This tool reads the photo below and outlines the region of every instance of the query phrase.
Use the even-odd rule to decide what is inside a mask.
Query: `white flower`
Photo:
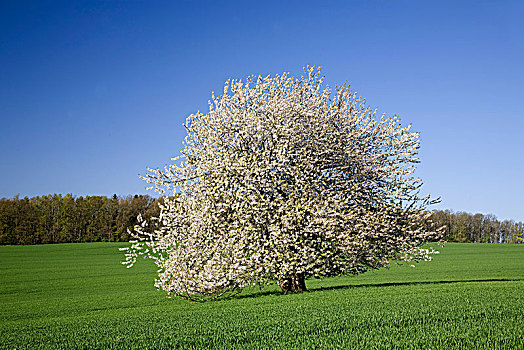
[[[233,80],[226,82],[223,96],[212,96],[208,114],[197,113],[188,117],[185,126],[188,133],[180,156],[163,170],[151,169],[144,179],[164,196],[160,216],[154,224],[148,226],[142,219],[132,234],[133,244],[126,251],[126,265],[131,266],[139,254],[154,259],[159,269],[156,285],[170,294],[198,300],[230,295],[253,283],[265,283],[277,279],[283,288],[290,281],[296,283],[308,276],[318,277],[356,273],[389,265],[390,259],[427,260],[436,251],[419,248],[423,243],[438,238],[440,231],[434,229],[425,210],[430,198],[417,196],[422,181],[413,175],[420,135],[400,125],[398,116],[376,118],[375,112],[345,85],[335,92],[323,85],[319,70],[309,66],[301,78],[290,78],[287,73],[265,78],[251,77],[244,83]]]

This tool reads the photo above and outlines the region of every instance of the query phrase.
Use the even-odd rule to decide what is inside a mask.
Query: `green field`
[[[311,292],[283,295],[274,286],[246,291],[235,299],[204,303],[195,303],[177,299],[168,299],[153,287],[155,268],[150,261],[140,260],[131,270],[119,265],[123,255],[117,250],[124,244],[104,243],[88,243],[39,246],[0,246],[0,348],[120,348],[124,349],[201,348],[303,349],[307,348],[426,349],[472,348],[479,349],[524,349],[524,245],[448,244],[432,262],[418,264],[416,268],[405,266],[367,273],[359,276],[307,281]]]

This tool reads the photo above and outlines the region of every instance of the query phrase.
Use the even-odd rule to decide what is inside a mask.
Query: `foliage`
[[[410,261],[429,260],[435,251],[419,247],[425,242],[439,240],[440,233],[430,224],[425,207],[433,201],[419,196],[421,180],[413,176],[419,144],[419,135],[400,125],[398,116],[376,118],[374,111],[345,84],[335,91],[324,85],[319,69],[308,67],[302,77],[292,78],[286,73],[272,77],[249,77],[246,82],[227,80],[222,96],[213,96],[207,115],[199,112],[188,117],[185,126],[188,134],[179,161],[162,169],[151,169],[145,179],[163,194],[172,191],[180,195],[164,200],[160,216],[161,228],[152,233],[146,220],[136,226],[131,248],[127,250],[125,264],[132,265],[139,254],[155,259],[160,271],[156,285],[171,294],[198,301],[237,293],[247,285],[277,280],[283,291],[305,290],[305,278],[359,273],[389,265],[391,259]]]
[[[102,241],[125,241],[129,240],[128,229],[132,229],[137,222],[137,217],[140,213],[147,218],[159,215],[158,200],[146,195],[138,195],[119,198],[115,194],[111,199],[104,196],[96,196],[74,197],[71,193],[64,196],[54,194],[45,196],[21,199],[17,196],[12,199],[0,198],[0,244],[29,244]]]
[[[247,288],[237,297],[216,303],[190,303],[174,299],[169,300],[150,285],[156,267],[148,261],[141,261],[132,269],[122,269],[118,263],[121,257],[116,247],[124,247],[123,243],[84,243],[72,244],[0,247],[0,349],[47,349],[51,348],[86,349],[210,349],[320,349],[324,348],[371,349],[524,349],[524,319],[521,314],[524,307],[524,246],[499,244],[447,244],[431,264],[420,264],[416,269],[393,265],[389,271],[382,270],[351,277],[340,277],[309,281],[310,293],[280,295],[276,286],[267,286],[262,290]]]
[[[128,232],[137,224],[137,215],[141,214],[146,220],[159,215],[158,199],[154,199],[146,195],[130,195],[123,197],[88,196],[58,195],[54,194],[29,198],[14,197],[10,199],[0,198],[0,244],[23,245],[34,244],[109,241],[123,242],[129,240]],[[511,220],[498,220],[494,214],[474,214],[444,210],[432,211],[431,221],[436,223],[438,227],[445,226],[444,234],[446,241],[459,242],[507,243],[523,243],[524,235],[524,223]]]
[[[445,226],[444,236],[447,241],[464,242],[493,243],[524,243],[524,223],[511,220],[506,220],[498,221],[495,215],[491,214],[484,215],[479,213],[473,214],[462,212],[453,212],[449,210],[432,211],[431,220],[441,226]]]

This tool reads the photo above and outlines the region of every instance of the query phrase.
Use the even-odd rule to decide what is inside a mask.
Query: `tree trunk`
[[[307,289],[305,281],[305,277],[303,273],[301,273],[296,275],[295,284],[296,290],[301,291],[299,292],[307,291]]]
[[[307,291],[304,274],[303,273],[299,273],[299,274],[292,275],[285,278],[279,280],[278,283],[281,288],[283,292],[287,293],[288,292],[294,292],[301,291],[299,292]]]

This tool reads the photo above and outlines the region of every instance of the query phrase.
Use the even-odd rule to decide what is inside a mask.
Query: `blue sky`
[[[423,192],[442,197],[442,204],[433,207],[494,214],[503,219],[524,220],[524,1],[357,1],[198,2],[114,1],[3,1],[0,5],[0,197],[31,196],[52,193],[72,193],[76,195],[148,193],[137,174],[145,172],[145,168],[162,166],[179,152],[184,134],[182,123],[190,113],[206,110],[211,91],[220,91],[227,77],[243,78],[251,74],[300,73],[305,64],[321,65],[328,84],[349,82],[371,105],[388,114],[397,114],[422,135],[418,175],[425,181]]]

